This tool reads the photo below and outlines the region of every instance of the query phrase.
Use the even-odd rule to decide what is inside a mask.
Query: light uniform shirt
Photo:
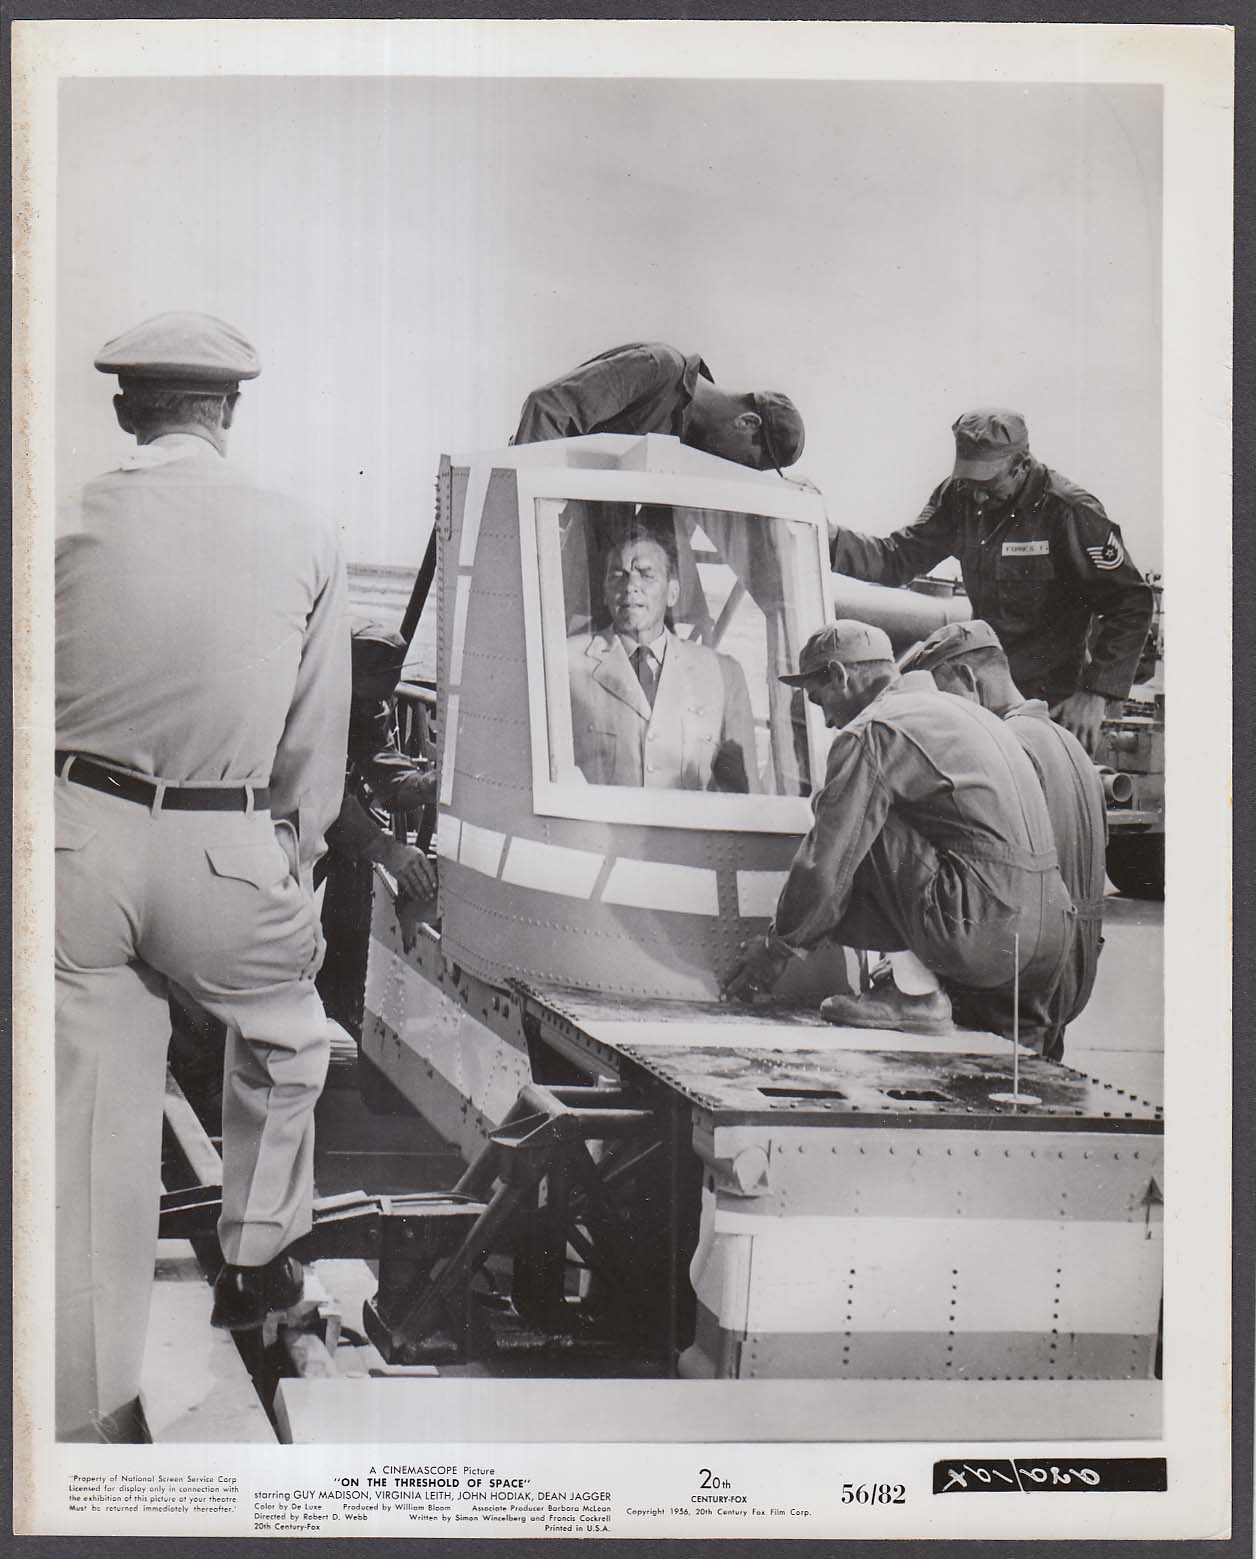
[[[168,435],[138,449],[115,470],[90,481],[59,512],[56,546],[56,746],[173,784],[270,784],[272,814],[298,821],[304,863],[322,853],[324,831],[338,813],[343,788],[350,671],[346,579],[336,539],[291,498],[261,490],[217,453],[209,442],[193,435]]]

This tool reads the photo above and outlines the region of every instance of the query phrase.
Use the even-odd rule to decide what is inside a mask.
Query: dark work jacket
[[[1152,592],[1127,554],[1119,531],[1096,498],[1035,460],[1012,508],[981,515],[962,486],[949,479],[937,487],[917,520],[883,539],[840,530],[831,548],[834,571],[892,586],[903,586],[950,555],[958,558],[975,617],[990,623],[1007,654],[1013,679],[1025,694],[1053,704],[1080,688],[1116,699],[1127,697],[1152,617]]]
[[[422,770],[420,765],[399,750],[396,739],[392,700],[353,699],[350,709],[345,793],[340,813],[327,832],[327,846],[352,860],[362,859],[362,852],[382,836],[382,830],[363,804],[357,792],[364,781],[376,799],[386,807],[392,804],[399,786]]]
[[[533,391],[525,401],[513,443],[520,444],[605,432],[636,435],[659,433],[681,437],[698,376],[711,380],[711,373],[700,357],[687,356],[662,343],[632,343],[606,351]]]

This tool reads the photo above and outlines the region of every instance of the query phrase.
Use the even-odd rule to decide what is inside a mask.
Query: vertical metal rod
[[[1019,930],[1014,933],[1014,966],[1013,989],[1014,1002],[1013,1017],[1013,1096],[1019,1096]]]

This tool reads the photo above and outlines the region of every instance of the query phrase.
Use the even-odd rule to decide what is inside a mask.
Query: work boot
[[[845,1027],[895,1030],[909,1033],[936,1034],[950,1032],[953,1027],[950,1000],[944,991],[939,990],[919,995],[910,995],[901,991],[891,982],[884,982],[861,996],[839,994],[828,997],[821,1004],[820,1015],[826,1022]]]
[[[297,1258],[282,1254],[263,1266],[242,1266],[225,1263],[214,1284],[214,1303],[211,1319],[212,1327],[234,1331],[245,1331],[260,1328],[271,1313],[288,1309],[302,1297],[304,1286],[304,1268]]]

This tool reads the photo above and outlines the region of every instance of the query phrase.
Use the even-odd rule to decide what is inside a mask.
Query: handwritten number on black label
[[[932,1491],[936,1494],[973,1493],[1102,1492],[1164,1492],[1167,1487],[1167,1463],[1165,1458],[1092,1458],[1040,1458],[941,1460],[934,1462]]]

